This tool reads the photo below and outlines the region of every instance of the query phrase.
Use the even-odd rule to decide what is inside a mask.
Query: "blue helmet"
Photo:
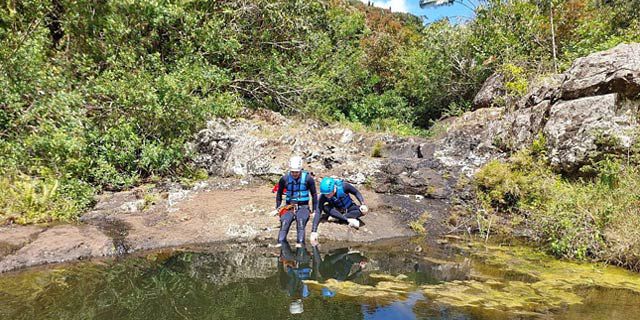
[[[331,290],[326,287],[323,287],[322,289],[322,293],[323,297],[330,298],[335,296],[335,292]]]
[[[333,192],[335,187],[335,179],[334,179],[330,177],[326,177],[324,178],[323,178],[320,184],[320,193],[323,194],[329,194]]]

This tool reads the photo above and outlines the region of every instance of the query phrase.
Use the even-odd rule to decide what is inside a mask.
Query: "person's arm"
[[[325,261],[327,261],[333,265],[334,265],[339,261],[346,257],[349,253],[348,254],[348,249],[344,248],[340,249],[338,249],[333,252],[329,257],[325,256]]]
[[[324,204],[327,200],[325,196],[324,195],[320,195],[318,202],[318,208],[314,216],[312,226],[312,233],[317,231],[321,216],[324,208]]]
[[[319,197],[318,204],[318,212],[322,213],[324,210],[325,205],[328,200],[326,196],[321,194]]]
[[[283,191],[286,186],[285,180],[284,176],[279,180],[278,184],[279,184],[278,190],[276,194],[276,208],[277,210],[280,206],[282,202],[282,199]]]
[[[354,186],[350,184],[345,182],[343,188],[344,186],[344,189],[345,193],[352,194],[355,196],[362,206],[364,203],[364,199],[362,195]]]
[[[312,211],[313,211],[317,212],[318,206],[317,190],[316,189],[315,181],[311,175],[308,175],[306,181],[306,185],[312,198]]]
[[[360,267],[358,267],[356,271],[352,274],[347,276],[345,279],[345,281],[351,281],[357,278],[362,272],[362,268]]]
[[[321,276],[320,272],[320,265],[322,262],[321,254],[317,245],[313,245],[312,247],[313,253],[313,267],[312,271],[314,276],[312,278],[316,280],[316,281],[320,281],[323,280],[319,277]]]

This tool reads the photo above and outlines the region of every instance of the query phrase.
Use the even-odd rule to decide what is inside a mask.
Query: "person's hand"
[[[279,214],[279,210],[277,209],[274,210],[269,212],[269,215],[272,216],[277,216]]]
[[[362,204],[359,208],[363,215],[367,213],[368,213],[369,209],[365,204]]]
[[[319,235],[318,232],[312,232],[310,235],[310,241],[313,246],[317,246],[318,244],[318,239]]]

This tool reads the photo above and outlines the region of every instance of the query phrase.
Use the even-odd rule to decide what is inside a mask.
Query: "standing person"
[[[286,239],[292,222],[295,220],[297,229],[297,241],[296,246],[301,247],[305,240],[305,228],[310,216],[317,207],[317,193],[314,179],[310,174],[302,169],[302,157],[295,156],[290,159],[289,173],[283,176],[279,181],[276,196],[276,210],[281,206],[283,193],[285,196],[285,202],[287,206],[290,206],[288,210],[281,210],[280,218],[281,224],[278,239],[278,244],[282,244]],[[309,200],[312,199],[312,208],[309,207]]]
[[[320,219],[320,215],[324,213],[342,222],[346,222],[351,227],[358,229],[360,225],[359,218],[365,215],[368,211],[368,207],[365,205],[363,196],[354,186],[340,179],[336,179],[329,177],[324,177],[320,184],[320,191],[321,195],[318,201],[318,213],[314,217],[310,239],[312,243],[317,241],[318,235],[317,231]],[[360,204],[359,207],[352,199],[350,194],[354,195]]]

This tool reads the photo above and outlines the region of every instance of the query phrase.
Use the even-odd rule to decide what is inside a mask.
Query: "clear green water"
[[[28,270],[22,272],[0,275],[0,319],[596,319],[638,319],[640,315],[640,276],[620,269],[590,264],[579,264],[557,261],[522,247],[497,247],[459,245],[435,247],[420,246],[424,250],[416,250],[418,244],[406,239],[382,244],[352,248],[342,248],[338,245],[324,245],[319,248],[270,248],[259,245],[220,245],[149,253],[116,260],[96,261]]]

